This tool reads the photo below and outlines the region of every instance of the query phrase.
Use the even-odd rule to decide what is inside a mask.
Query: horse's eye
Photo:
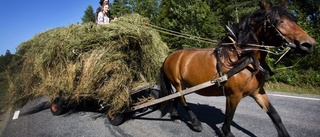
[[[278,20],[278,24],[284,23],[283,20],[279,19],[281,20]]]

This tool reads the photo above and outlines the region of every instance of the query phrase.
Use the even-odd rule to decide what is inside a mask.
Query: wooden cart
[[[223,76],[203,83],[190,88],[188,88],[180,92],[178,92],[162,97],[159,98],[160,90],[158,86],[156,85],[147,85],[139,87],[132,89],[130,93],[131,95],[132,102],[130,105],[129,109],[122,113],[119,113],[115,114],[114,118],[110,118],[108,115],[108,119],[111,124],[116,126],[122,124],[124,121],[124,113],[132,112],[140,110],[144,111],[145,110],[149,108],[154,109],[156,109],[158,104],[181,96],[189,94],[207,87],[215,85],[228,80],[226,75]],[[65,99],[57,98],[52,102],[51,107],[51,111],[53,115],[60,115],[66,113],[68,110],[69,105],[67,104],[66,103]]]

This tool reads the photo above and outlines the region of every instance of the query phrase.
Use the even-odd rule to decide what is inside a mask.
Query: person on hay
[[[107,0],[100,0],[99,5],[100,3],[100,7],[97,8],[96,13],[97,14],[96,21],[97,24],[109,24],[111,20],[115,20],[116,18],[117,17],[113,18],[112,18],[110,13],[109,6],[109,1]]]
[[[110,17],[109,19],[107,12],[108,14],[109,8],[108,10],[108,5],[107,5],[103,7],[99,7],[97,10],[97,14],[98,12],[96,22],[98,24],[109,24],[110,22]]]

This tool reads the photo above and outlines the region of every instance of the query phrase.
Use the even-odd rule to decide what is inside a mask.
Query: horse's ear
[[[287,8],[287,6],[289,2],[290,1],[286,0],[281,4],[281,7],[286,8]]]
[[[270,9],[269,3],[268,5],[265,1],[259,1],[259,5],[261,9]]]

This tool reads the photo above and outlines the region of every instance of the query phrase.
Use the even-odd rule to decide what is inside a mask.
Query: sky
[[[82,22],[81,18],[82,18],[87,7],[90,5],[92,5],[94,12],[99,5],[99,0],[26,0],[0,0],[0,55],[4,55],[8,49],[13,55],[16,51],[18,46],[23,42],[30,40],[34,35],[47,31],[47,30],[59,27],[68,26],[72,24],[80,23]],[[114,1],[110,0],[110,3]]]

